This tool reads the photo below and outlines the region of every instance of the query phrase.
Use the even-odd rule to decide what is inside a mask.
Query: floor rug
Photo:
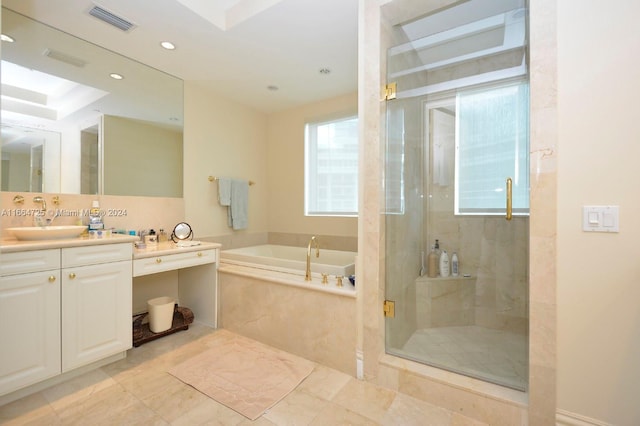
[[[259,417],[299,385],[312,371],[315,363],[225,330],[218,330],[215,335],[220,342],[212,341],[213,347],[200,354],[185,361],[169,370],[169,373],[206,395],[252,420]]]

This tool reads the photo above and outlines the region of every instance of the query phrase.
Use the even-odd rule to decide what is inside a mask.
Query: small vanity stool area
[[[161,296],[169,296],[194,312],[196,321],[211,327],[217,328],[217,269],[220,244],[202,242],[197,245],[181,247],[172,242],[163,242],[154,247],[148,246],[144,249],[134,248],[133,259],[133,314],[147,311],[147,300]]]
[[[217,327],[217,263],[220,244],[204,242],[184,247],[172,242],[164,242],[142,249],[133,248],[138,236],[114,235],[100,239],[81,237],[67,239],[27,241],[3,240],[0,249],[0,360],[0,405],[4,404],[90,370],[126,357],[126,351],[132,348],[133,315],[147,310],[146,300],[161,296],[171,296],[179,306],[189,307],[196,321],[211,327]]]

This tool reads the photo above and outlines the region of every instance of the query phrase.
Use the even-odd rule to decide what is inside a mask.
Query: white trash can
[[[149,316],[149,328],[154,333],[158,333],[163,332],[171,328],[173,319],[174,308],[175,302],[173,298],[169,297],[158,297],[147,301]]]

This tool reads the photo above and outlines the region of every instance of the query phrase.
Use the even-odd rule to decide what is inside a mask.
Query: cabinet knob
[[[161,263],[162,261],[162,259],[160,258],[156,258],[156,263]]]
[[[48,278],[48,281],[52,283],[55,282],[56,278],[54,275],[50,275]]]
[[[69,274],[69,278],[72,279],[76,278],[76,274],[72,272],[72,273]]]
[[[202,257],[203,253],[202,255],[202,252],[198,252],[197,255],[198,257]]]

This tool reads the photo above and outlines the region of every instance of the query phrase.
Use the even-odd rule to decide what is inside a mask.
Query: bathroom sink
[[[55,226],[33,227],[17,227],[7,228],[7,230],[19,240],[40,240],[61,239],[78,237],[86,228],[86,226],[72,225],[67,226]]]

